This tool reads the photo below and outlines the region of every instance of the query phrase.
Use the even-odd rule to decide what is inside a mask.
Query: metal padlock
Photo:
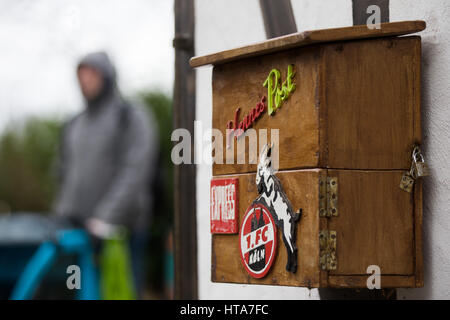
[[[419,177],[429,176],[429,169],[420,150],[420,149],[417,145],[414,149],[413,154],[413,164],[416,175]]]
[[[415,180],[413,176],[411,174],[411,170],[409,171],[405,171],[402,176],[400,183],[400,188],[405,191],[409,193],[413,192],[412,191]]]

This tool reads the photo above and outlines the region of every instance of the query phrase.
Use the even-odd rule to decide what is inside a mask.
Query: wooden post
[[[268,39],[281,36],[288,34],[297,32],[297,29],[294,17],[290,0],[279,0],[275,1],[271,0],[260,0],[260,5],[262,12],[266,34]]]
[[[174,216],[175,286],[175,299],[197,299],[197,248],[196,225],[196,169],[194,164],[182,164],[175,166],[174,171]],[[194,28],[195,24],[194,7],[194,0],[175,0],[174,6],[175,12],[175,36],[173,43],[175,50],[175,74],[173,120],[174,128],[184,128],[190,130],[193,146],[195,111],[195,72],[189,65],[189,60],[194,54]],[[193,160],[193,147],[191,155]]]
[[[352,0],[353,21],[353,25],[363,25],[367,23],[367,19],[371,15],[367,13],[367,8],[371,5],[376,5],[380,7],[381,19],[380,23],[389,22],[389,0]]]

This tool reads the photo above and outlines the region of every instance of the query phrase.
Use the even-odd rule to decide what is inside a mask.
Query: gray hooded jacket
[[[88,101],[85,110],[68,122],[65,126],[62,139],[60,166],[60,193],[54,206],[56,213],[81,223],[94,216],[108,223],[124,225],[132,229],[148,227],[149,215],[153,200],[151,196],[150,183],[156,168],[157,143],[155,125],[150,115],[139,108],[131,106],[121,98],[116,85],[115,70],[106,54],[100,52],[91,54],[82,59],[79,66],[85,65],[93,67],[102,73],[104,80],[104,86],[100,95],[94,101]]]

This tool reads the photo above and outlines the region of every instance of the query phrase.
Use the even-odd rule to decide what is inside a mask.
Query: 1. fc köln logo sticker
[[[271,164],[271,153],[273,145],[269,147],[266,143],[261,152],[256,175],[256,182],[258,193],[257,197],[252,203],[246,213],[240,231],[240,247],[242,261],[247,272],[252,276],[256,278],[262,278],[267,274],[272,264],[275,257],[276,245],[276,230],[279,228],[287,253],[286,270],[290,272],[295,273],[297,269],[297,249],[296,242],[297,224],[302,214],[302,208],[295,212],[291,203],[285,193],[280,181],[274,173]]]
[[[268,273],[275,258],[277,245],[276,225],[267,207],[262,202],[257,202],[248,208],[242,223],[240,233],[240,249],[242,262],[247,272],[254,278],[262,278]]]

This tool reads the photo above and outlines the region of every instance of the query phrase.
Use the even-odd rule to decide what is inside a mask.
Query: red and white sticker
[[[238,232],[238,224],[237,220],[238,214],[238,178],[230,178],[228,179],[217,179],[211,180],[210,198],[211,200],[210,211],[211,233],[226,233],[230,234]]]
[[[240,233],[240,249],[242,262],[247,272],[254,278],[263,278],[269,271],[275,258],[277,245],[277,229],[273,219],[268,209],[261,203],[256,203],[248,208],[242,223]]]

